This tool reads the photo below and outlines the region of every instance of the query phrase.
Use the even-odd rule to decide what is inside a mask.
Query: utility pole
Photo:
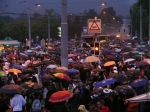
[[[149,1],[149,35],[148,39],[149,37],[149,42],[148,43],[150,47],[150,0]]]
[[[68,30],[67,15],[67,0],[61,0],[62,11],[61,9],[62,13],[61,11],[61,26],[62,30],[60,31],[62,31],[61,40],[61,66],[69,68],[68,67]]]
[[[50,43],[50,15],[48,15],[48,43]]]
[[[140,3],[140,42],[143,42],[142,33],[142,5]]]

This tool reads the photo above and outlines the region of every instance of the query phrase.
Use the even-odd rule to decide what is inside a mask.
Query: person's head
[[[97,102],[97,106],[100,110],[104,105],[105,104],[104,100],[98,100]]]
[[[77,93],[80,92],[78,87],[76,87],[75,89],[74,87],[73,93]]]
[[[90,101],[88,105],[90,110],[91,110],[95,109],[96,105],[96,102],[95,101],[91,101],[91,103]]]
[[[84,105],[80,105],[78,108],[79,112],[87,112],[87,111]]]

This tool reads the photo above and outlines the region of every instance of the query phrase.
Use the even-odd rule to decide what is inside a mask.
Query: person
[[[96,106],[96,102],[94,101],[90,101],[88,105],[89,105],[89,111],[87,112],[99,112],[98,108]]]
[[[23,96],[19,94],[15,94],[14,96],[10,101],[10,106],[12,107],[13,111],[14,112],[22,112],[23,111],[23,107],[26,103],[26,101],[23,97]]]
[[[79,112],[88,112],[84,105],[80,105],[78,108]]]
[[[97,106],[99,110],[99,112],[111,112],[109,108],[106,106],[103,105],[105,104],[104,100],[98,100],[97,102]]]

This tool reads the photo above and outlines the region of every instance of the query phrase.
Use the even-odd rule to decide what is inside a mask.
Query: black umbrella
[[[52,75],[46,74],[41,78],[46,79],[50,79],[55,80],[55,77]]]
[[[50,61],[46,60],[47,61],[43,61],[37,64],[33,65],[33,67],[38,67],[43,65],[47,65],[51,63]]]
[[[35,70],[26,70],[22,71],[22,74],[27,74],[31,73],[31,74],[35,73]]]
[[[149,65],[149,63],[142,61],[138,61],[140,62],[135,63],[140,66],[144,66]]]
[[[128,78],[124,75],[115,73],[112,74],[107,77],[109,78],[113,78],[117,80],[119,82],[128,82]]]
[[[22,87],[26,89],[31,92],[39,92],[42,88],[42,86],[37,84],[38,83],[31,82],[33,81],[27,81],[29,82],[22,83],[21,86]]]
[[[20,93],[25,90],[24,88],[18,85],[14,84],[8,84],[10,85],[5,85],[0,88],[0,91],[1,93],[12,94]]]
[[[126,74],[128,75],[126,76],[138,76],[140,74],[140,70],[128,70]]]
[[[135,94],[135,93],[131,86],[129,85],[121,85],[117,86],[114,90],[118,92],[118,93],[122,93],[126,95],[129,94]]]

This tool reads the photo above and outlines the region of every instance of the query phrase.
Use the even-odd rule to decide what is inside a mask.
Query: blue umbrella
[[[108,85],[111,84],[112,84],[117,81],[116,79],[112,78],[108,79],[106,79],[95,84],[95,88],[103,87]]]
[[[73,74],[78,73],[78,70],[77,70],[73,68],[74,69],[70,69],[66,70],[69,72],[67,73],[72,73]]]
[[[133,87],[140,87],[145,85],[148,84],[148,80],[144,79],[139,79],[135,80],[130,84],[132,88]]]
[[[33,56],[34,54],[35,53],[29,52],[28,51],[28,56]]]
[[[14,65],[10,68],[22,69],[24,69],[26,68],[21,65],[16,65],[18,64]]]

